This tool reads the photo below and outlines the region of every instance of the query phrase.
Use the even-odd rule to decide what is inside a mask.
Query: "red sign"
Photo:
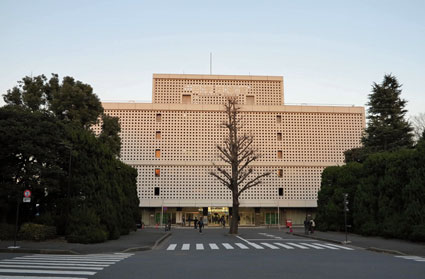
[[[24,193],[24,197],[29,198],[31,197],[31,191],[29,190],[25,190]]]

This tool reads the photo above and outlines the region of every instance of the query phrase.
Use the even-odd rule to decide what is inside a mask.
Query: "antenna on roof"
[[[212,52],[210,52],[210,75],[212,75]]]

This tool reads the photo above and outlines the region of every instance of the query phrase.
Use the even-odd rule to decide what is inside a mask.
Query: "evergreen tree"
[[[405,109],[406,101],[400,98],[401,91],[401,86],[393,75],[385,75],[382,84],[378,84],[374,83],[371,94],[369,94],[369,102],[366,104],[369,106],[367,120],[368,118],[368,124],[362,141],[368,153],[384,151],[392,151],[404,147],[411,147],[413,143],[412,138],[412,128],[409,123],[405,119],[406,110]]]

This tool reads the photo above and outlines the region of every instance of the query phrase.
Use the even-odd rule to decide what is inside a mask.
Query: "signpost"
[[[16,249],[21,247],[17,246],[16,245],[17,234],[18,228],[19,213],[20,211],[19,209],[20,205],[20,200],[18,197],[17,202],[17,210],[16,215],[15,230],[14,241],[14,245],[12,246],[10,246],[7,248]],[[31,191],[27,189],[27,190],[24,191],[23,196],[23,201],[24,203],[28,203],[31,202]]]

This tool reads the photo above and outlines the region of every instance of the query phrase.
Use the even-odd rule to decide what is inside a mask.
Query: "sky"
[[[210,74],[210,52],[213,56],[212,73],[223,75],[275,75],[284,77],[285,104],[305,104],[365,105],[374,82],[381,83],[385,74],[394,74],[403,86],[402,98],[407,100],[408,117],[425,112],[425,88],[422,84],[425,77],[425,1],[360,0],[354,1],[218,1],[126,1],[94,1],[0,0],[0,93],[3,94],[25,76],[56,73],[61,76],[71,76],[93,86],[95,92],[102,101],[152,101],[152,73]]]

